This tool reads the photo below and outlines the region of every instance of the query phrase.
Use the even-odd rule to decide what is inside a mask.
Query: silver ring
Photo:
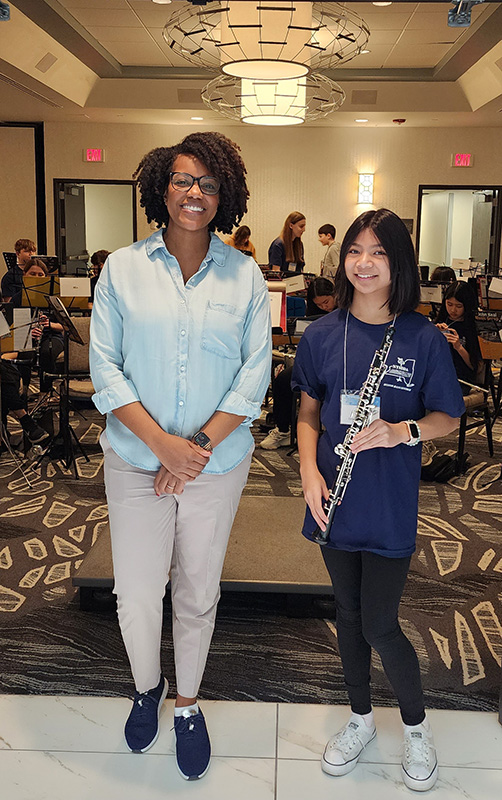
[[[171,490],[174,490],[175,487],[174,486],[166,485],[166,489],[167,488]]]

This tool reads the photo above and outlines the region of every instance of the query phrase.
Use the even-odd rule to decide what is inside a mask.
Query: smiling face
[[[463,319],[465,311],[464,306],[460,301],[453,297],[452,297],[445,300],[445,304],[447,313],[450,319],[454,321],[459,321]]]
[[[359,292],[363,295],[374,295],[382,305],[388,301],[391,284],[391,275],[388,257],[383,247],[370,229],[364,229],[357,237],[356,241],[352,243],[348,250],[345,261],[345,271],[347,278],[353,286],[355,292]]]
[[[293,224],[290,223],[290,227],[292,232],[293,239],[301,237],[305,230],[306,224],[306,219],[302,219],[297,222]]]
[[[189,189],[182,191],[177,190],[169,183],[165,193],[164,198],[169,215],[169,228],[173,225],[186,231],[196,232],[205,229],[216,215],[219,202],[219,193],[215,195],[208,195],[201,192],[199,184],[195,182]],[[188,155],[180,155],[175,160],[172,167],[172,172],[179,172],[186,173],[194,177],[209,176],[210,172],[204,164],[196,158]]]

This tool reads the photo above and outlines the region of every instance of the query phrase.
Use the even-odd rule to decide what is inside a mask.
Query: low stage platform
[[[222,591],[255,591],[294,594],[330,595],[332,590],[319,547],[307,541],[300,533],[305,507],[303,497],[256,497],[244,496],[241,500],[231,533],[221,581]],[[86,606],[89,599],[95,589],[109,589],[113,587],[113,570],[109,530],[105,528],[90,550],[73,579],[73,585],[79,587],[82,607]]]

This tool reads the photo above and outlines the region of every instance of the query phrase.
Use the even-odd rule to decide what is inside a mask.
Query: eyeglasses
[[[174,189],[178,191],[187,191],[197,182],[201,192],[207,195],[216,195],[219,191],[220,187],[220,183],[219,179],[211,176],[207,176],[195,177],[187,173],[179,172],[171,172],[169,175],[170,182]]]

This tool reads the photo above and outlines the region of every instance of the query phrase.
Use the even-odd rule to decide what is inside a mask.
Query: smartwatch
[[[212,446],[211,441],[207,435],[203,431],[199,431],[192,437],[191,441],[196,444],[203,449],[209,452],[214,451]]]
[[[406,424],[408,428],[410,440],[404,443],[408,446],[414,446],[418,444],[421,440],[421,433],[420,428],[416,421],[412,420],[405,420]]]

